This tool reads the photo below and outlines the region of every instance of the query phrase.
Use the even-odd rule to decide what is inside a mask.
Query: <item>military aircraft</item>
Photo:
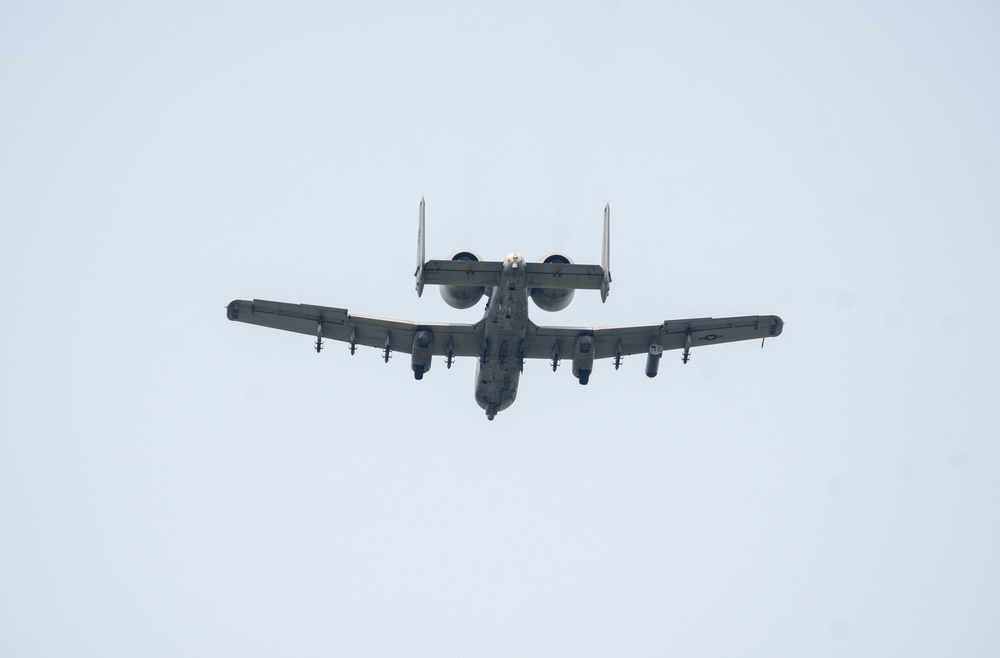
[[[432,356],[442,356],[449,369],[457,356],[477,358],[475,398],[490,420],[513,403],[526,359],[548,359],[554,372],[563,358],[572,358],[572,372],[582,386],[588,383],[595,359],[611,358],[617,371],[625,355],[646,354],[645,375],[656,377],[663,351],[681,349],[683,364],[688,362],[693,347],[779,336],[784,322],[775,315],[671,320],[657,324],[593,328],[545,327],[536,325],[528,317],[529,298],[542,310],[553,312],[567,308],[578,288],[600,290],[602,302],[607,299],[611,280],[609,265],[609,205],[604,209],[604,231],[601,266],[576,264],[567,256],[556,252],[532,263],[516,252],[499,261],[484,261],[472,251],[458,251],[445,260],[424,260],[424,200],[420,200],[416,292],[421,295],[426,284],[438,285],[445,301],[454,308],[469,309],[487,296],[485,317],[473,324],[416,323],[353,315],[345,309],[259,300],[234,300],[227,305],[228,319],[315,336],[315,351],[322,351],[324,338],[346,342],[353,356],[358,345],[379,348],[386,363],[393,351],[410,353],[413,373],[418,381],[431,369]]]

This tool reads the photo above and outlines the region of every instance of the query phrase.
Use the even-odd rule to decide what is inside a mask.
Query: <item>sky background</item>
[[[944,656],[1000,655],[1000,366],[997,253],[1000,225],[1000,10],[990,2],[663,3],[610,1],[485,3],[3,2],[0,9],[0,650],[2,656]],[[516,403],[490,423],[474,401],[471,359],[414,380],[405,354],[382,364],[378,350],[331,343],[317,356],[311,338],[226,321],[224,304],[237,297],[338,306],[359,314],[432,322],[475,322],[482,309],[451,310],[431,286],[419,300],[413,290],[418,203],[426,196],[428,258],[470,248],[488,259],[562,251],[581,263],[600,262],[602,209],[610,202],[612,291],[607,303],[585,290],[559,315],[532,310],[536,323],[597,326],[772,313],[787,323],[779,339],[696,349],[687,365],[668,352],[655,380],[644,377],[642,356],[598,363],[587,388],[541,361],[527,364]]]

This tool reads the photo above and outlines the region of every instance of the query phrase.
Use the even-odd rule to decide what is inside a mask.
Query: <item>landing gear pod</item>
[[[647,377],[654,378],[657,374],[660,361],[662,357],[663,347],[653,342],[649,348],[645,370]]]
[[[411,353],[411,364],[414,374],[415,379],[422,380],[424,373],[431,368],[433,338],[432,332],[428,330],[417,330],[414,334]]]
[[[589,382],[589,377],[592,371],[594,359],[594,341],[592,336],[585,335],[577,338],[574,352],[573,363],[573,375],[578,378],[581,385],[585,385]]]

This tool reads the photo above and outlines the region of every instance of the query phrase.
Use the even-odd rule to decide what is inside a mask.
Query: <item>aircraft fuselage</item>
[[[484,327],[484,340],[476,374],[475,399],[492,420],[497,412],[507,408],[514,402],[524,359],[522,345],[528,329],[528,297],[526,285],[525,260],[516,253],[505,257],[499,284],[489,291]]]

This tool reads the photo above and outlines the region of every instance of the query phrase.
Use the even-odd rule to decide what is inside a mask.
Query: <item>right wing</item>
[[[664,350],[683,349],[736,341],[773,337],[781,334],[783,323],[779,317],[770,315],[727,318],[706,318],[666,321],[658,325],[646,325],[594,328],[546,327],[530,326],[523,353],[528,358],[552,358],[554,350],[564,356],[572,356],[576,338],[582,336],[592,336],[594,340],[594,358],[603,358],[648,353],[652,345],[657,345]]]
[[[231,320],[345,342],[352,346],[362,345],[406,353],[412,353],[415,334],[419,331],[428,331],[432,333],[431,354],[449,356],[480,356],[483,336],[483,322],[475,324],[416,323],[353,315],[344,309],[302,304],[294,304],[261,300],[233,300],[227,307],[227,317]]]

